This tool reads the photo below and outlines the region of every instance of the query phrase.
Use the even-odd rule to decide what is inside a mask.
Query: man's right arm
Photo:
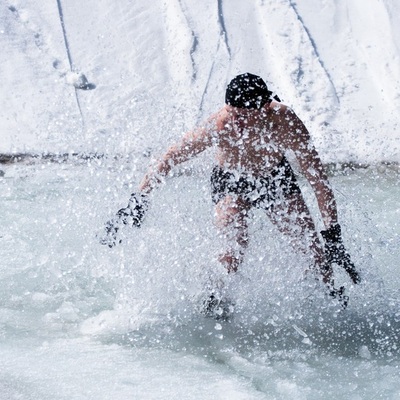
[[[161,182],[162,178],[166,177],[174,166],[180,164],[193,158],[197,155],[205,150],[212,145],[212,129],[209,120],[206,126],[198,128],[185,134],[180,142],[170,147],[155,165],[146,174],[139,187],[140,193],[147,195]]]
[[[213,127],[216,121],[211,118],[205,127],[201,127],[192,131],[187,133],[180,142],[170,147],[153,168],[149,169],[139,187],[139,191],[132,193],[127,207],[120,209],[117,213],[115,217],[107,222],[105,228],[105,235],[100,239],[100,243],[112,247],[120,243],[119,232],[120,228],[125,225],[130,225],[140,227],[149,206],[148,194],[156,187],[163,177],[167,176],[170,171],[174,166],[191,159],[212,145],[212,137]]]

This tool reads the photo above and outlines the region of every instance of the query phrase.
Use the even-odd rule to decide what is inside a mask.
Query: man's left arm
[[[337,207],[335,198],[326,173],[319,156],[311,141],[309,133],[304,125],[297,116],[293,112],[290,123],[291,131],[288,138],[288,146],[295,154],[302,172],[312,187],[316,196],[318,204],[325,226],[325,230],[321,231],[325,244],[325,253],[329,264],[336,263],[342,267],[349,275],[354,284],[358,284],[361,280],[360,276],[343,244],[341,233],[341,228],[338,222]]]
[[[299,164],[301,171],[310,184],[315,194],[321,215],[326,229],[338,223],[337,207],[335,197],[324,168],[320,158],[311,140],[310,135],[307,129],[298,117],[292,112],[290,112],[291,123],[290,124],[291,130],[288,134],[287,141],[287,145],[294,153]]]

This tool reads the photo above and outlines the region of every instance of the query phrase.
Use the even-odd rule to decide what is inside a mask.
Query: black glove
[[[127,207],[119,210],[116,214],[119,220],[121,220],[124,225],[131,224],[136,227],[140,227],[142,223],[145,214],[148,209],[149,202],[146,196],[142,194],[132,193]]]
[[[329,288],[329,295],[333,298],[338,300],[343,309],[346,309],[348,305],[349,298],[346,294],[345,296],[345,289],[342,285],[339,289],[337,289],[332,286],[332,287]]]
[[[118,232],[122,226],[130,224],[136,227],[140,227],[149,204],[147,196],[141,194],[133,193],[130,198],[128,206],[119,210],[114,218],[108,221],[105,225],[105,236],[99,240],[102,245],[107,245],[111,248],[123,240],[117,238]]]
[[[361,278],[359,274],[351,260],[350,255],[346,251],[344,247],[341,235],[341,228],[339,224],[336,224],[331,226],[328,230],[321,231],[321,234],[324,239],[325,243],[325,255],[328,263],[330,264],[335,263],[342,267],[346,271],[355,285],[361,282]]]

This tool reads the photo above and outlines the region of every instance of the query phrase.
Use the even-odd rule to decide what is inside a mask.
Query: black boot
[[[228,320],[232,314],[234,310],[234,305],[226,299],[223,298],[215,293],[211,293],[209,297],[203,302],[202,308],[202,312],[205,316],[213,318],[217,320]]]

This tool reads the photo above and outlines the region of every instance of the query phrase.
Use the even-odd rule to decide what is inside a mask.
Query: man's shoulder
[[[224,107],[219,110],[210,116],[208,123],[212,125],[214,129],[219,130],[224,129],[224,128],[228,121],[229,115],[225,107]]]
[[[268,112],[278,114],[280,114],[292,111],[290,107],[282,103],[274,101],[271,102],[271,103],[264,105],[264,109]]]
[[[284,104],[277,102],[271,102],[266,111],[267,115],[266,116],[268,121],[281,125],[293,124],[296,120],[296,115],[292,108]]]

